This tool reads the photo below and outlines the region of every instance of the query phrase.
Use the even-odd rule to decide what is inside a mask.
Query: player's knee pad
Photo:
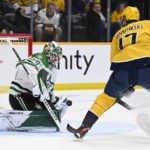
[[[111,107],[116,101],[116,98],[108,96],[107,94],[103,92],[103,93],[97,96],[96,100],[95,100],[93,105],[92,106],[90,110],[96,115],[99,117],[105,112],[103,111],[105,111]]]

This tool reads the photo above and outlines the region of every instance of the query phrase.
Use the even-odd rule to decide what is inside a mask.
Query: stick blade
[[[67,124],[67,130],[72,133],[76,133],[77,129],[73,128],[70,124]]]

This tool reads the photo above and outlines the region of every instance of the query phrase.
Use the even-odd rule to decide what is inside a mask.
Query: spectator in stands
[[[30,16],[31,14],[31,0],[10,0],[12,5],[15,9],[16,10],[20,7],[24,9],[25,10],[25,14],[26,16]],[[38,0],[33,0],[33,10],[35,14],[37,13],[38,9]]]
[[[1,33],[3,29],[3,33],[8,33],[9,31],[9,27],[11,24],[9,22],[10,19],[14,19],[14,15],[15,17],[14,12],[15,12],[14,8],[10,5],[9,0],[1,0],[0,3],[0,31]]]
[[[126,4],[124,1],[119,1],[121,2],[117,3],[116,8],[113,12],[112,14],[111,21],[111,37],[113,37],[116,32],[121,28],[120,16],[122,15],[124,8],[125,10]]]
[[[46,8],[48,3],[51,2],[55,4],[55,7],[56,13],[61,13],[65,11],[65,0],[42,0],[42,1],[44,8]]]
[[[13,13],[14,11],[14,9],[9,2],[9,0],[1,0],[0,3],[0,16],[1,16],[5,15],[9,13]]]
[[[15,12],[14,18],[11,20],[7,20],[9,19],[1,21],[0,24],[1,28],[5,28],[6,30],[5,32],[3,29],[3,33],[29,33],[30,26],[29,22],[30,24],[30,22],[29,18],[27,18],[23,15],[25,15],[25,13],[24,9],[20,8],[18,8]]]
[[[84,16],[86,16],[88,11],[90,7],[90,3],[95,1],[93,0],[82,0],[84,7],[83,17]]]
[[[55,9],[55,4],[50,2],[47,4],[47,8],[42,9],[38,12],[38,16],[35,20],[35,37],[36,41],[49,41],[53,40],[55,41],[59,41],[62,34],[62,30],[59,25],[60,14],[56,14]]]
[[[101,10],[102,10],[101,3],[99,6],[99,10],[98,11],[102,21],[105,23],[106,23],[106,19]],[[107,26],[107,25],[106,24],[106,26]]]
[[[85,16],[88,11],[90,7],[90,3],[92,2],[99,3],[100,5],[101,0],[82,0],[82,1],[84,5],[84,10]],[[83,13],[83,15],[84,15],[84,14]]]
[[[106,19],[103,14],[101,10],[102,8],[100,2],[99,5],[98,5],[96,10],[98,14],[99,14],[101,18],[100,29],[100,41],[104,41],[105,37],[104,36],[105,33],[107,28],[107,24]]]
[[[91,2],[100,3],[101,0],[72,0],[72,12],[73,16],[75,14],[80,14],[82,17],[83,13],[88,13],[86,12],[90,9],[89,8]],[[68,0],[66,0],[66,3],[68,3]],[[68,8],[68,6],[65,7]]]
[[[44,8],[43,0],[39,0],[38,3],[38,11],[39,11]]]
[[[91,3],[90,5],[90,9],[87,14],[87,32],[89,40],[89,41],[94,42],[99,42],[104,40],[103,38],[103,34],[102,30],[104,30],[104,23],[103,23],[99,14],[100,12],[100,7],[101,7],[99,3]]]
[[[72,14],[75,15],[76,14],[85,15],[85,12],[86,14],[89,9],[90,3],[92,2],[99,3],[102,1],[100,0],[72,0]],[[68,0],[65,0],[65,6],[67,12],[68,9]]]
[[[20,7],[16,10],[15,15],[15,20],[16,30],[15,28],[14,33],[30,33],[30,19],[31,18],[25,17],[25,10],[22,8]]]
[[[77,15],[77,14],[82,16],[82,14],[84,11],[84,4],[83,0],[72,0],[72,7],[71,5],[72,9],[72,13],[71,11],[72,15]],[[66,12],[68,11],[68,0],[65,0],[65,4]]]
[[[31,17],[34,17],[33,18],[37,16],[39,1],[40,0],[34,0],[32,1],[33,5],[33,16],[32,16],[31,15],[31,0],[10,0],[11,3],[13,7],[16,11],[15,22],[14,24],[18,27],[18,24],[21,25],[21,29],[17,29],[19,28],[16,29],[18,30],[14,29],[15,31],[13,32],[18,33],[16,32],[21,33],[30,33],[30,23]],[[24,32],[23,30],[24,28]]]

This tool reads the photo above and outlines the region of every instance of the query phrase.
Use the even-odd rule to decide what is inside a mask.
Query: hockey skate
[[[68,124],[67,126],[67,130],[72,133],[73,133],[76,138],[78,139],[82,139],[87,133],[91,128],[92,127],[84,127],[86,126],[82,124],[78,129],[73,128],[73,127]]]

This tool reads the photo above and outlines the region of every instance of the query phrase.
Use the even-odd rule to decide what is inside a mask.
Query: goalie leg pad
[[[104,112],[105,111],[111,107],[116,101],[116,98],[108,96],[107,94],[103,92],[102,94],[98,95],[95,101],[94,102],[94,103],[90,109],[90,111],[94,113],[96,116],[100,117]]]

